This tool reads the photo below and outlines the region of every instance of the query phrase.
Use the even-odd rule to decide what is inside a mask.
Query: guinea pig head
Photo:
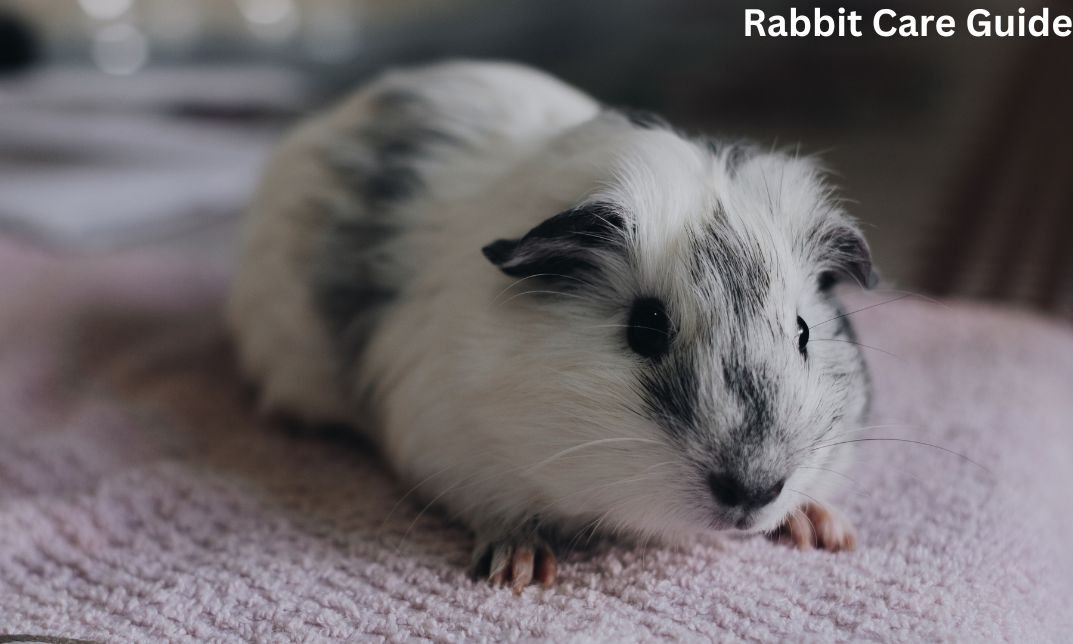
[[[840,438],[858,423],[867,403],[867,374],[849,324],[831,289],[844,279],[867,285],[873,280],[868,248],[855,223],[842,212],[814,162],[784,155],[691,142],[670,132],[641,132],[625,154],[620,151],[609,160],[607,176],[584,199],[516,238],[493,241],[482,250],[488,260],[510,278],[504,311],[525,309],[511,321],[535,365],[526,413],[540,418],[519,421],[541,426],[543,436],[516,457],[534,490],[535,503],[549,513],[575,518],[579,523],[647,536],[672,538],[702,529],[773,530],[801,503],[830,494],[846,450]]]

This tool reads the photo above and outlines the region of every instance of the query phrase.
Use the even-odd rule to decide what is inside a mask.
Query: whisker
[[[818,505],[825,505],[814,497],[798,490],[793,488],[787,487],[786,489],[791,492],[798,494],[805,497],[809,499]]]
[[[768,535],[781,541],[785,538],[796,545],[794,538],[789,527],[790,522],[787,520],[781,525],[772,530]],[[790,512],[789,517],[803,517],[812,524],[811,520],[800,507],[796,507]],[[808,496],[796,490],[789,490],[804,496]],[[813,524],[813,530],[816,528]]]
[[[450,486],[438,494],[421,509],[411,522],[405,531],[396,547],[396,553],[400,552],[413,529],[425,513],[444,496],[461,488],[463,484],[468,484],[472,478],[477,477],[476,473],[467,478],[464,478],[455,484]],[[489,477],[477,482],[482,482],[501,474],[497,473]]]
[[[544,290],[533,290],[516,294],[507,299],[502,302],[504,305],[517,298],[527,295],[540,294],[555,295],[565,297],[569,297],[585,301],[589,301],[589,298],[574,294],[560,291]]]
[[[498,299],[507,292],[516,286],[527,280],[544,277],[554,277],[573,280],[584,284],[586,281],[571,276],[554,273],[541,273],[524,277],[515,281],[506,287],[495,296],[492,301],[494,305]]]
[[[904,468],[897,467],[889,463],[883,463],[882,467],[901,476],[909,479],[921,489],[926,490],[928,489],[930,485],[928,481],[923,478]]]
[[[598,535],[603,524],[610,516],[613,513],[619,509],[620,503],[614,503],[605,511],[581,528],[570,542],[569,549],[572,554],[584,536],[584,545],[586,548],[590,546],[594,538]]]
[[[878,442],[896,442],[928,447],[941,451],[954,456],[979,468],[994,478],[994,474],[991,469],[985,466],[965,455],[950,449],[937,445],[917,440],[898,438],[859,438],[850,440],[836,442],[825,445],[817,446],[809,451],[813,452],[837,446],[855,443]]]
[[[802,513],[810,525],[812,536],[818,543],[819,540],[819,532],[815,524],[811,518],[808,513],[802,510]],[[804,495],[812,498],[815,503],[820,504],[819,501],[808,495]]]
[[[900,360],[903,358],[891,352],[881,348],[853,341],[830,338],[817,338],[810,341],[813,342],[836,342],[850,344],[864,348],[874,350]]]
[[[503,470],[495,470],[486,476],[477,479],[479,473],[463,478],[438,494],[427,503],[418,513],[409,525],[396,548],[399,551],[417,523],[426,512],[442,498],[449,493],[457,491],[471,485],[478,485],[494,479],[515,474],[524,470],[529,472],[579,450],[597,445],[618,442],[641,442],[655,444],[662,444],[653,439],[623,437],[619,438],[598,439],[570,447],[536,464]],[[651,466],[645,471],[646,473],[657,467],[673,463],[669,461]],[[447,468],[428,477],[425,482],[451,468]],[[409,491],[407,496],[422,485],[420,484]]]
[[[856,429],[851,431],[861,431],[885,428],[914,428],[910,424],[902,422],[898,422],[900,423],[895,423],[872,425],[867,426]]]
[[[599,524],[607,518],[618,506],[614,506],[591,521],[587,523],[577,531],[575,535],[570,541],[567,546],[568,553],[573,554],[583,538],[587,548],[597,533]]]
[[[811,330],[831,322],[862,312],[912,297],[913,297],[913,294],[905,294],[896,298],[861,308],[854,311],[848,312],[821,322],[809,327]]]
[[[660,442],[655,440],[642,438],[609,438],[605,439],[598,439],[570,447],[540,462],[530,466],[524,472],[529,473],[554,461],[560,458],[576,451],[598,445],[619,442],[640,442],[652,444],[660,444]]]
[[[823,436],[810,447],[814,447],[824,441],[838,439],[843,437],[868,431],[872,431],[880,429],[894,429],[919,430],[919,427],[904,423],[902,424],[894,424],[876,425],[864,427],[843,431],[836,434]],[[809,448],[804,448],[796,453],[799,453]]]
[[[424,485],[434,478],[443,474],[459,466],[453,465],[441,469],[425,478],[413,486],[394,503],[385,517],[377,531],[378,535],[382,533],[387,524],[403,502]]]
[[[897,428],[914,429],[918,429],[920,428],[909,423],[901,422],[893,423],[870,425],[847,430],[837,435],[841,435],[879,429]]]
[[[570,493],[557,498],[557,502],[562,503],[576,498],[582,494],[604,489],[620,485],[634,483],[649,481],[655,482],[661,480],[657,477],[647,472],[647,474],[615,480],[592,487],[574,491]]]
[[[671,333],[661,329],[640,325],[618,324],[605,324],[601,325],[594,325],[586,328],[635,328],[647,330],[659,333],[670,337]]]
[[[588,545],[595,536],[600,533],[600,531],[604,524],[610,517],[612,513],[618,509],[618,505],[617,504],[603,514],[599,518],[592,526],[586,545]]]
[[[798,469],[815,470],[827,472],[838,476],[855,484],[860,485],[859,481],[839,471],[829,468],[817,466],[798,466]]]
[[[898,289],[889,288],[872,291],[876,293],[883,293],[902,294],[918,298],[926,302],[939,306],[948,310],[952,310],[953,307],[938,299],[924,295],[920,293],[903,289]]]

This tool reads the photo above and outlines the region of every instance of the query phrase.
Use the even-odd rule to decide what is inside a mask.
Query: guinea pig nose
[[[737,507],[745,504],[750,496],[748,491],[741,481],[730,475],[712,472],[708,476],[708,484],[716,500],[721,504],[728,507]]]
[[[759,490],[751,489],[745,485],[737,478],[731,475],[713,472],[708,475],[707,481],[714,497],[722,505],[728,507],[761,507],[775,500],[782,491],[785,481],[783,480],[768,488]]]

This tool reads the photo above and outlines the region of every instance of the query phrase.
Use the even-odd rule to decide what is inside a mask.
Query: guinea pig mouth
[[[708,528],[717,531],[730,531],[750,533],[763,531],[761,527],[764,523],[765,508],[749,509],[745,510],[720,508],[714,515],[709,515]]]
[[[756,510],[738,519],[733,527],[737,530],[745,532],[761,532],[765,531],[766,522],[763,510]]]
[[[758,523],[759,515],[762,513],[758,510],[749,510],[745,511],[726,512],[720,517],[719,526],[721,530],[731,530],[745,532],[751,532]]]

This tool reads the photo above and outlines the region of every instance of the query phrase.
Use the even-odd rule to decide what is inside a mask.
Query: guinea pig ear
[[[559,276],[571,276],[579,272],[597,270],[599,252],[624,248],[623,219],[615,207],[602,203],[590,203],[562,212],[542,222],[519,239],[500,239],[483,247],[482,252],[488,260],[506,274],[515,277],[545,276],[552,278]]]
[[[872,289],[879,283],[879,276],[873,266],[870,249],[861,232],[855,224],[846,221],[842,221],[825,228],[819,235],[819,245],[821,249],[821,257],[820,261],[824,268],[820,278],[820,290],[827,290],[847,276],[863,288]]]

